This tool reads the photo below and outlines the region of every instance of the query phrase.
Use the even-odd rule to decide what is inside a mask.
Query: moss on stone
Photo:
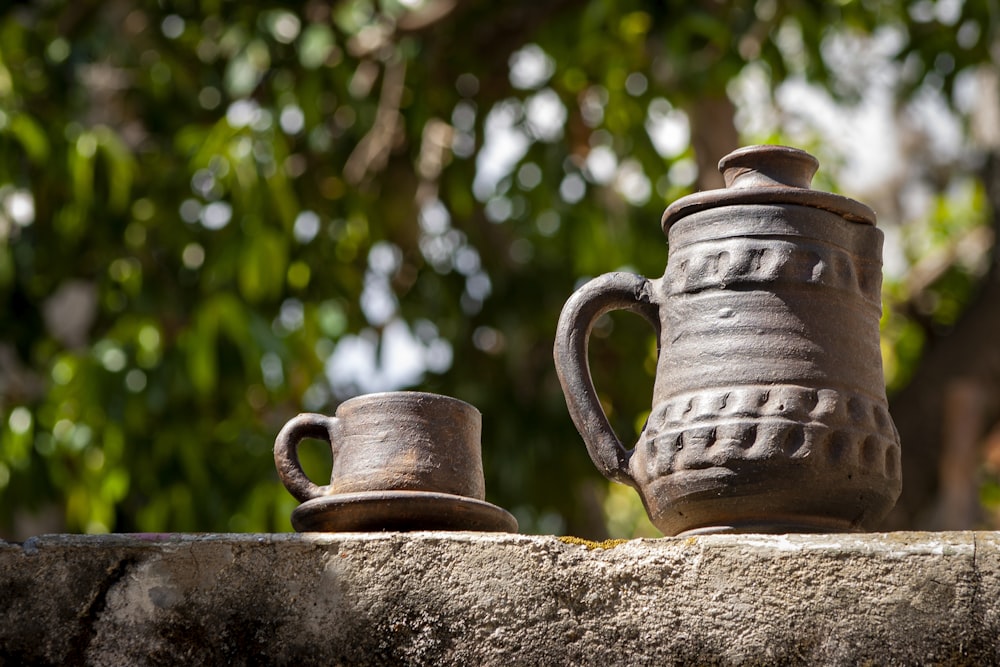
[[[610,539],[599,542],[597,542],[573,536],[561,536],[556,539],[564,543],[582,546],[589,550],[598,549],[611,549],[629,541],[625,539]]]

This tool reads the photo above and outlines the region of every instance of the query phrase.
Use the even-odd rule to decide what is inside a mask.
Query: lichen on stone
[[[589,550],[598,549],[611,549],[629,541],[625,539],[610,539],[599,542],[597,542],[573,536],[559,536],[557,539],[563,543],[582,546]]]

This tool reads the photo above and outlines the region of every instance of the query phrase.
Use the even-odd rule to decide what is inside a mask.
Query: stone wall
[[[18,544],[0,542],[0,664],[180,665],[199,664],[643,665],[900,664],[1000,664],[1000,533],[901,533],[864,535],[708,536],[595,544],[549,537],[501,534],[428,532],[403,534],[307,534],[44,536]]]

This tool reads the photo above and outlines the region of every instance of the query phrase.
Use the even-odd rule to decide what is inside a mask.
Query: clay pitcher
[[[562,311],[555,342],[556,366],[571,415],[595,464],[606,477],[636,487],[654,524],[667,535],[707,532],[825,532],[870,530],[889,512],[901,492],[899,436],[887,410],[879,340],[882,233],[876,228],[874,211],[857,201],[808,188],[819,163],[807,152],[780,146],[752,146],[731,153],[720,162],[727,188],[684,197],[668,207],[661,222],[670,250],[664,277],[652,280],[628,273],[608,273],[588,282],[572,295]],[[659,352],[651,412],[635,447],[626,450],[612,429],[595,393],[587,357],[588,338],[595,319],[612,310],[630,310],[646,317],[658,332]]]

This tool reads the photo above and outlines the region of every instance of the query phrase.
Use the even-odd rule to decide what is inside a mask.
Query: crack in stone
[[[971,579],[972,589],[970,603],[970,620],[975,629],[972,631],[975,638],[969,645],[964,640],[959,646],[960,655],[973,661],[967,663],[992,664],[996,662],[997,648],[992,640],[981,641],[981,637],[990,637],[989,625],[990,621],[989,597],[983,595],[983,579],[978,559],[979,546],[976,531],[971,531],[972,540]]]
[[[971,610],[979,623],[985,625],[985,612],[980,609],[980,591],[982,584],[982,578],[980,574],[978,563],[978,541],[975,532],[972,532],[972,544],[973,548],[972,555],[972,589]]]
[[[105,610],[109,593],[117,584],[123,580],[136,562],[135,557],[127,557],[119,560],[105,571],[107,576],[101,581],[83,610],[78,615],[79,626],[76,635],[70,643],[71,647],[66,664],[85,664],[88,649],[96,634],[95,626],[101,614]]]

